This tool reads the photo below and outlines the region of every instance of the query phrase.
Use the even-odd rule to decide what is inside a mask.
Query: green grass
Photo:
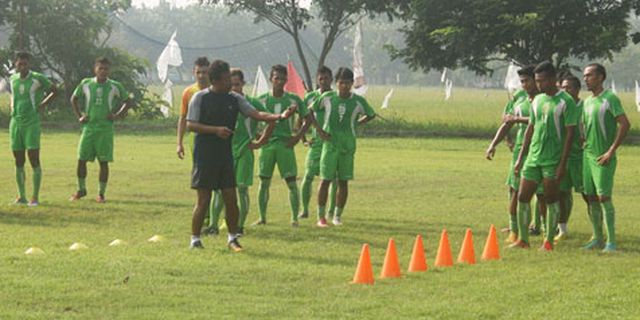
[[[636,206],[639,147],[625,147],[620,150],[615,195],[620,253],[607,255],[577,249],[590,235],[584,204],[577,200],[570,226],[571,238],[550,254],[535,251],[505,251],[500,234],[503,260],[441,269],[432,268],[441,229],[448,229],[454,256],[460,247],[465,228],[473,228],[476,254],[480,253],[490,224],[506,225],[506,191],[503,185],[509,159],[506,148],[501,148],[493,163],[482,159],[488,141],[467,139],[360,139],[356,163],[356,180],[352,183],[343,227],[320,230],[313,227],[313,219],[303,221],[300,228],[293,229],[288,225],[289,213],[286,188],[280,180],[273,181],[269,211],[270,224],[263,228],[248,228],[242,243],[247,250],[237,255],[227,251],[223,237],[205,239],[205,251],[188,251],[191,211],[195,195],[189,186],[190,163],[175,158],[173,135],[118,135],[107,204],[98,205],[89,198],[73,204],[65,200],[75,189],[75,153],[78,136],[72,133],[50,133],[45,130],[42,145],[43,172],[42,206],[35,208],[0,205],[0,319],[147,319],[248,318],[452,318],[528,318],[554,315],[561,318],[635,318],[640,311],[640,289],[637,284],[640,253],[640,221]],[[418,232],[424,236],[429,272],[405,275],[399,280],[377,280],[374,286],[350,285],[362,243],[370,243],[375,275],[380,272],[387,240],[395,238],[402,268],[406,270],[413,241]],[[15,197],[13,163],[8,150],[8,135],[1,133],[0,146],[5,155],[0,165],[0,201],[7,204]],[[91,196],[97,191],[97,167],[89,165],[88,185]],[[252,202],[249,222],[256,217],[256,186],[250,188]],[[24,251],[31,246],[43,248],[45,256],[25,256]],[[66,249],[75,241],[90,246],[86,251],[70,252]],[[145,240],[157,233],[165,236],[167,241],[153,245]],[[117,237],[128,242],[128,246],[112,248],[106,245]],[[302,171],[304,149],[298,146],[298,163]],[[541,237],[533,237],[533,246],[539,245]]]

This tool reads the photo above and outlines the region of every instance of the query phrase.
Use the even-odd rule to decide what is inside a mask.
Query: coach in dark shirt
[[[231,140],[239,112],[258,121],[275,121],[287,118],[292,115],[297,106],[287,109],[281,114],[274,114],[257,111],[240,95],[231,92],[230,68],[228,63],[217,59],[210,66],[208,71],[212,86],[198,92],[191,99],[187,116],[187,128],[196,133],[193,154],[193,163],[191,187],[197,190],[197,202],[193,214],[191,248],[203,248],[200,236],[202,225],[211,200],[212,190],[221,190],[225,206],[226,223],[228,227],[228,247],[236,252],[243,250],[236,237],[239,211],[237,205],[237,201]]]

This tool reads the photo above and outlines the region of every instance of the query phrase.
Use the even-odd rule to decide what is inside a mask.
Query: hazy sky
[[[132,2],[134,7],[135,6],[139,7],[143,5],[147,7],[152,7],[157,6],[160,1],[161,0],[133,0]],[[181,7],[186,6],[191,4],[195,4],[199,2],[199,0],[165,0],[170,3],[173,2],[176,6]],[[308,7],[310,4],[312,0],[299,0],[300,5],[304,7]]]

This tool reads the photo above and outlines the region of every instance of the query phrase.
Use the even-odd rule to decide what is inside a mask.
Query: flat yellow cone
[[[126,242],[120,239],[117,239],[113,240],[110,244],[109,242],[109,246],[113,247],[115,246],[119,246],[126,245]]]
[[[160,235],[155,235],[148,239],[149,242],[156,243],[164,241],[164,237],[163,237]]]
[[[25,252],[26,255],[40,255],[45,253],[42,249],[35,247],[29,247]]]
[[[69,248],[70,251],[76,251],[88,249],[88,246],[84,244],[77,242],[75,243],[73,243]]]

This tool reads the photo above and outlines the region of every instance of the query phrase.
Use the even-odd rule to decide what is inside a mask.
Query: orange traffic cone
[[[459,255],[457,261],[459,263],[475,264],[476,261],[473,242],[472,233],[471,229],[467,229]]]
[[[482,260],[499,260],[500,258],[499,248],[498,243],[498,239],[496,233],[495,225],[491,225],[489,234],[486,241],[482,256]]]
[[[423,243],[421,235],[417,235],[414,245],[409,267],[408,272],[418,272],[427,271],[428,268],[425,255]]]
[[[435,267],[445,267],[452,266],[453,262],[448,236],[446,229],[443,229],[439,246],[435,263]]]
[[[397,254],[394,239],[389,239],[388,247],[386,253],[384,262],[380,278],[393,278],[400,277],[401,273]]]
[[[372,268],[369,250],[369,244],[364,244],[362,248],[356,271],[352,283],[355,284],[374,284],[373,270]]]

